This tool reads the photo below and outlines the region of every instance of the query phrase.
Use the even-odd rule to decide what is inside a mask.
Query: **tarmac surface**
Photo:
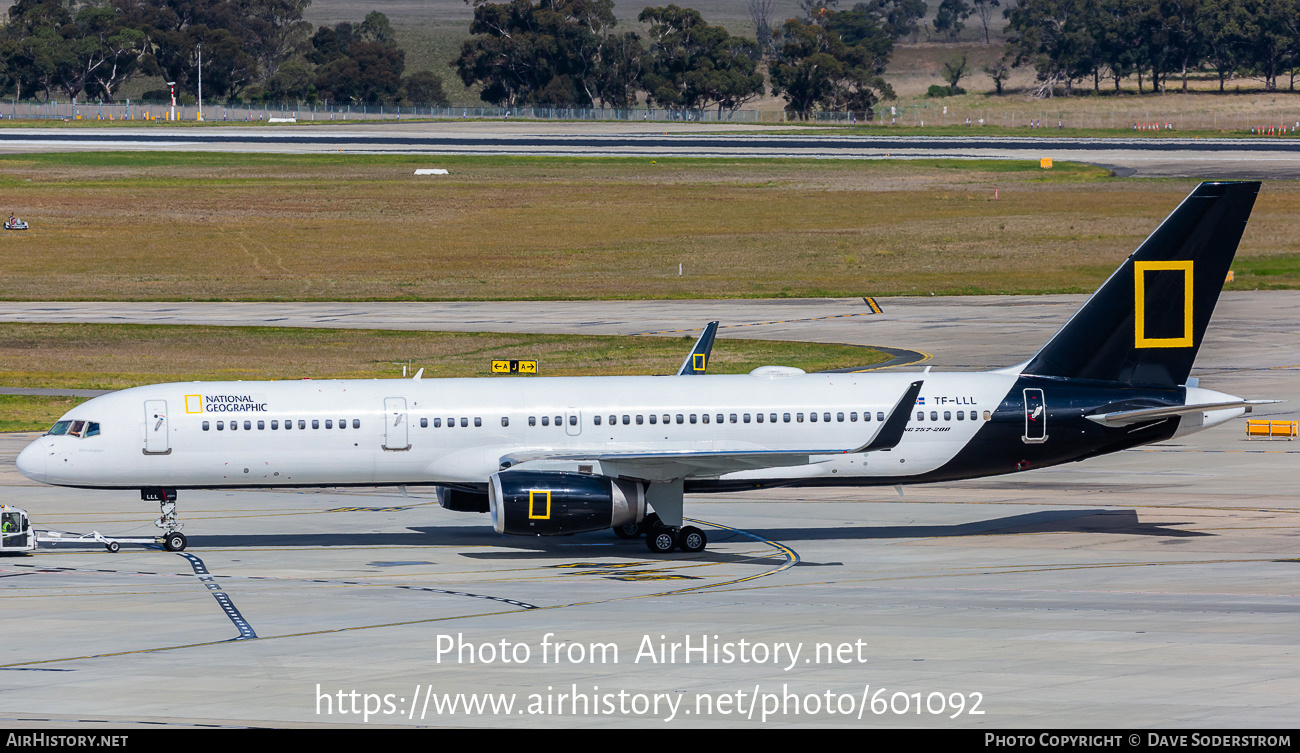
[[[1300,594],[1297,588],[1300,442],[1246,440],[1239,421],[1191,437],[1062,467],[981,480],[894,489],[784,490],[688,498],[686,511],[711,537],[705,553],[660,556],[606,533],[543,539],[498,537],[483,516],[443,511],[427,489],[183,492],[178,506],[192,545],[183,555],[131,544],[112,556],[99,545],[44,547],[34,556],[0,558],[0,609],[7,631],[0,657],[0,717],[7,726],[138,724],[656,727],[806,725],[946,727],[1294,727],[1300,687]],[[722,319],[722,336],[825,340],[920,350],[936,369],[1004,366],[1022,361],[1075,311],[1081,296],[879,299],[885,313],[864,317],[861,301],[703,301],[414,304],[0,304],[0,320],[129,321],[567,332],[667,333]],[[1295,419],[1300,405],[1300,292],[1225,293],[1194,371],[1203,386],[1247,397],[1288,399],[1256,415]],[[0,500],[29,509],[38,528],[148,537],[157,510],[130,494],[33,486],[13,471],[13,456],[35,435],[0,435]],[[442,694],[489,694],[511,709],[446,710]]]
[[[1153,138],[979,137],[977,129],[969,136],[821,135],[806,128],[723,124],[684,124],[493,122],[438,121],[357,125],[301,125],[205,127],[0,128],[0,151],[132,150],[324,153],[478,154],[665,157],[737,157],[871,159],[887,158],[1052,159],[1105,165],[1125,176],[1271,179],[1300,178],[1300,141],[1279,138],[1233,139],[1197,137]]]

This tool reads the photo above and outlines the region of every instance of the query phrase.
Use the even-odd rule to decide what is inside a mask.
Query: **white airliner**
[[[162,506],[160,543],[175,551],[187,544],[175,511],[176,489],[374,485],[435,485],[445,508],[488,513],[497,532],[522,535],[557,535],[612,528],[624,538],[645,534],[652,552],[701,551],[706,534],[682,522],[683,494],[784,486],[896,485],[994,475],[1078,460],[1202,430],[1247,413],[1255,402],[1197,387],[1189,373],[1257,193],[1259,183],[1202,183],[1149,237],[1036,356],[1017,366],[983,373],[805,373],[795,368],[763,367],[747,375],[701,375],[716,326],[711,326],[677,376],[370,380],[176,383],[133,388],[96,398],[73,409],[19,455],[16,466],[26,477],[49,484],[94,489],[136,489]]]

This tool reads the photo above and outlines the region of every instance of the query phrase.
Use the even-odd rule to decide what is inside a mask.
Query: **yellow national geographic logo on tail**
[[[1134,262],[1135,298],[1135,348],[1177,348],[1193,346],[1193,301],[1194,297],[1193,276],[1193,261],[1181,261],[1153,262]],[[1177,337],[1148,337],[1146,317],[1147,308],[1145,292],[1148,272],[1181,272],[1183,276],[1183,320],[1182,335]]]

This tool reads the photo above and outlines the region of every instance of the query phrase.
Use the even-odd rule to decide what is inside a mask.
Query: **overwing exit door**
[[[410,449],[408,421],[406,403],[405,398],[391,398],[385,398],[385,438],[383,449],[393,451],[401,451]]]
[[[1027,388],[1023,390],[1024,400],[1025,427],[1022,439],[1027,443],[1041,443],[1047,439],[1047,415],[1043,390],[1035,388]]]

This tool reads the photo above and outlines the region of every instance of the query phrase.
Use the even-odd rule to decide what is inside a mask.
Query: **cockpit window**
[[[98,422],[88,422],[85,434],[86,437],[97,436],[100,434],[100,426]]]
[[[70,421],[59,421],[51,427],[47,434],[56,436],[66,434],[72,422]]]

